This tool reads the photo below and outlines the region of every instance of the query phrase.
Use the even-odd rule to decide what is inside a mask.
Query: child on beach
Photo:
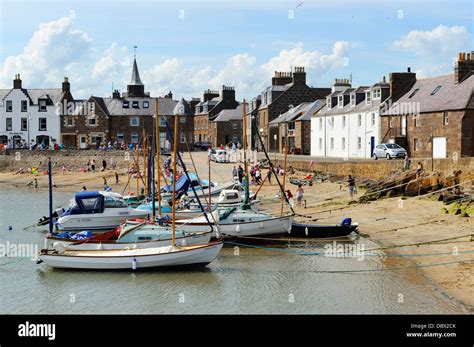
[[[301,203],[303,199],[304,191],[302,187],[302,184],[298,184],[298,189],[297,187],[296,193],[297,207],[301,207]]]

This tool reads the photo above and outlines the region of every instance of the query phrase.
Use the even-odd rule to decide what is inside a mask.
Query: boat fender
[[[134,244],[132,248],[133,249],[137,249],[137,244]]]
[[[308,236],[308,227],[305,227],[305,235]]]
[[[97,245],[97,250],[102,250],[102,245],[100,242],[98,246]]]
[[[240,225],[237,225],[236,228],[236,232],[239,233],[240,231]]]
[[[137,262],[135,256],[132,261],[132,270],[136,270],[137,268]]]
[[[64,244],[65,243],[59,242],[55,242],[53,243],[53,247],[58,253],[59,254],[63,254],[66,248]]]
[[[185,238],[183,238],[181,242],[181,246],[183,247],[187,246],[187,243]]]
[[[260,222],[259,226],[261,230],[262,228],[263,230],[264,224],[263,226],[263,222]]]

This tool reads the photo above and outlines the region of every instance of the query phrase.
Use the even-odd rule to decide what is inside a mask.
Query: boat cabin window
[[[108,208],[121,208],[126,207],[128,206],[126,202],[122,200],[113,198],[111,197],[106,197],[105,200],[105,207]]]
[[[237,199],[238,199],[238,194],[233,192],[234,193],[229,193],[226,195],[226,199],[232,200]]]

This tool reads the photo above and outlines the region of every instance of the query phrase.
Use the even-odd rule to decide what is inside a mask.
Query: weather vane
[[[134,58],[136,58],[136,51],[137,47],[138,46],[134,45]]]

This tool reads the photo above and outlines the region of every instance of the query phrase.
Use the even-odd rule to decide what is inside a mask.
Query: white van
[[[217,150],[216,148],[215,153],[212,154],[212,160],[214,160],[216,162],[224,163],[229,162],[228,155],[226,150],[218,149]]]

